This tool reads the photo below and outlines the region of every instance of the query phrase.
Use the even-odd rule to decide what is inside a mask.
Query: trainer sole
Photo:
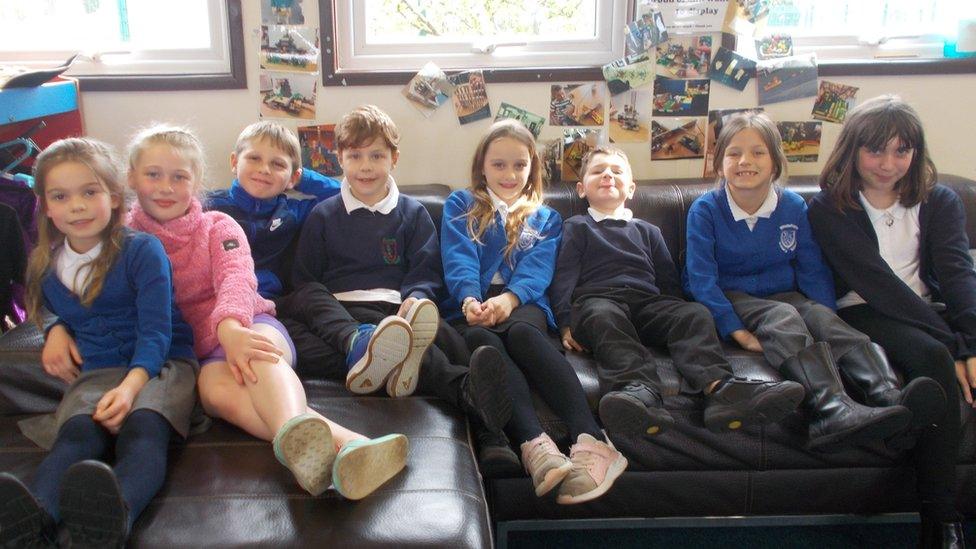
[[[749,401],[740,405],[716,405],[706,408],[704,419],[705,426],[711,431],[716,432],[734,431],[745,427],[768,424],[779,421],[789,414],[797,409],[805,394],[803,387],[798,384],[790,384],[782,387],[778,390],[768,390],[761,393]]]
[[[285,430],[277,441],[284,464],[292,473],[300,486],[314,497],[324,493],[331,482],[333,463],[336,455],[331,430],[326,422],[319,417],[308,414],[295,423],[284,427]]]
[[[407,311],[405,319],[410,326],[412,334],[412,341],[408,355],[399,366],[392,371],[387,381],[386,391],[391,397],[404,397],[413,394],[417,386],[421,365],[425,354],[430,345],[434,342],[439,326],[440,317],[437,306],[430,299],[420,299]]]
[[[647,407],[638,399],[624,395],[617,395],[610,393],[600,399],[598,410],[601,421],[606,429],[612,433],[633,437],[653,437],[662,433],[674,425],[674,420],[670,413],[663,408]]]
[[[405,467],[409,444],[406,436],[398,433],[371,440],[369,443],[357,446],[346,452],[340,452],[333,469],[333,485],[339,493],[348,499],[359,500],[369,495],[395,476]]]
[[[412,342],[412,336],[409,324],[403,318],[391,316],[385,318],[378,324],[373,333],[364,356],[350,370],[346,378],[346,388],[356,394],[368,394],[379,390],[385,383],[391,372],[402,363],[409,353]]]

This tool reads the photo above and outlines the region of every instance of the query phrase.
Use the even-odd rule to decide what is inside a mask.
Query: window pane
[[[969,0],[775,0],[771,4],[768,24],[770,33],[787,33],[798,37],[807,36],[894,36],[915,35],[931,33],[950,34],[954,32],[961,2]]]
[[[365,13],[368,43],[419,41],[468,40],[490,39],[495,42],[507,40],[540,40],[592,38],[596,33],[596,0],[456,0],[365,0]]]

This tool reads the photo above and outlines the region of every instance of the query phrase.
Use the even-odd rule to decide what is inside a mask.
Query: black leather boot
[[[604,427],[611,433],[634,437],[650,437],[665,431],[674,424],[674,419],[664,407],[664,402],[659,392],[653,388],[640,383],[633,382],[618,390],[607,393],[601,399],[598,406],[599,416]]]
[[[802,405],[810,422],[808,448],[812,450],[833,451],[855,443],[873,439],[883,439],[903,430],[909,423],[912,414],[904,407],[899,405],[880,408],[871,408],[857,403],[845,393],[835,364],[827,344],[820,342],[804,349],[784,362],[781,367],[781,372],[786,378],[799,382],[807,390]]]
[[[923,515],[920,526],[920,536],[918,548],[923,549],[965,549],[965,544],[962,523],[957,521],[955,522],[942,522],[926,519]]]
[[[946,399],[945,392],[939,384],[930,378],[920,377],[913,380],[902,389],[899,388],[899,382],[882,349],[874,343],[868,343],[854,348],[838,359],[838,368],[845,379],[864,393],[864,402],[870,406],[886,406],[903,405],[912,412],[912,419],[907,429],[884,440],[889,449],[896,451],[906,450],[914,446],[918,437],[925,428],[940,420],[945,415]]]

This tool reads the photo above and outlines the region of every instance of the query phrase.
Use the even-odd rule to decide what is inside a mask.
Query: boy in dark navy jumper
[[[297,290],[290,299],[300,300],[305,324],[318,338],[319,351],[346,357],[348,371],[329,371],[329,377],[345,377],[348,389],[357,393],[369,393],[385,385],[390,396],[407,396],[416,390],[439,396],[479,418],[489,428],[501,429],[512,411],[505,387],[502,359],[490,352],[471,355],[471,368],[457,364],[469,361],[463,342],[451,327],[440,320],[434,300],[443,289],[438,236],[429,213],[419,201],[400,193],[391,174],[398,158],[398,133],[390,117],[376,107],[366,105],[344,116],[336,127],[336,144],[344,174],[340,194],[319,204],[306,221],[297,248],[292,278]],[[389,358],[371,344],[370,334],[405,318],[410,333],[407,357]],[[378,353],[376,362],[358,372],[348,359],[362,354]]]
[[[569,350],[592,349],[603,390],[610,390],[601,399],[598,411],[606,429],[622,434],[647,436],[657,434],[673,423],[673,417],[664,409],[655,360],[645,345],[667,347],[676,367],[693,390],[705,392],[704,423],[712,432],[777,420],[796,408],[803,396],[803,388],[795,382],[769,382],[736,378],[722,352],[711,315],[704,306],[683,300],[678,274],[659,228],[634,216],[624,205],[636,190],[627,156],[617,148],[605,147],[592,150],[583,160],[577,192],[589,202],[588,214],[572,217],[564,223],[563,238],[551,291],[552,300],[564,347]]]

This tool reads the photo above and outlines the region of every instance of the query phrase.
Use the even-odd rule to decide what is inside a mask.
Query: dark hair
[[[847,115],[837,142],[821,173],[819,181],[821,189],[825,192],[834,206],[839,209],[848,208],[861,209],[858,194],[861,188],[861,179],[857,169],[857,157],[862,146],[871,150],[883,150],[892,138],[897,137],[904,146],[914,150],[912,161],[907,173],[895,186],[901,205],[912,207],[926,200],[937,179],[937,171],[928,154],[921,121],[916,111],[896,95],[883,95],[869,100],[851,110]]]
[[[724,123],[715,143],[715,150],[713,154],[713,163],[719,185],[725,180],[722,168],[724,156],[730,142],[736,134],[748,128],[755,129],[768,150],[773,166],[773,170],[771,182],[775,183],[781,179],[785,179],[787,175],[787,159],[783,151],[781,134],[775,124],[764,112],[747,111],[734,114]]]
[[[615,156],[621,157],[627,164],[628,169],[630,169],[629,157],[620,149],[611,145],[603,145],[591,149],[585,153],[581,161],[581,164],[579,172],[581,181],[588,167],[593,158],[598,155]]]

